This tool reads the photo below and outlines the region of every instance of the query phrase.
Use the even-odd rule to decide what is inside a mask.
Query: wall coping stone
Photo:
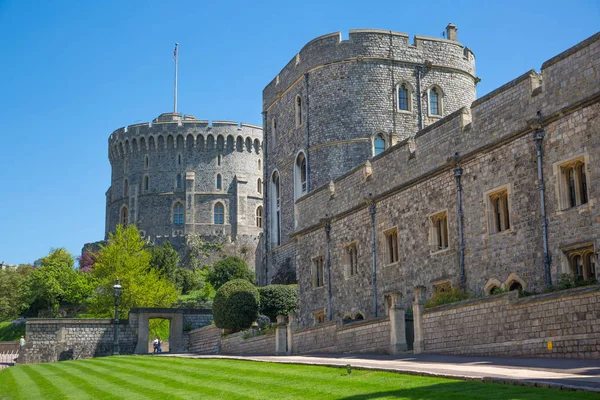
[[[466,306],[474,305],[491,302],[509,300],[518,298],[518,291],[513,291],[505,294],[493,295],[482,298],[469,299],[461,301],[429,308],[425,308],[424,314],[428,314],[438,312],[459,308],[468,307]]]
[[[308,327],[296,330],[293,331],[293,334],[299,333],[310,332],[308,331],[323,329],[331,327],[337,327],[337,322],[331,322],[327,323],[321,324],[314,326]]]
[[[188,332],[187,333],[189,334],[201,332],[201,331],[206,330],[213,329],[217,330],[221,330],[221,328],[219,328],[215,325],[213,324],[209,324],[209,325],[198,328],[195,329]]]
[[[591,285],[587,286],[569,289],[546,293],[529,296],[522,298],[518,299],[513,305],[524,305],[536,302],[548,301],[553,300],[564,297],[578,296],[598,292],[600,292],[600,285]]]
[[[196,309],[174,308],[131,308],[130,313],[170,313],[193,314],[202,314],[206,315],[207,314],[212,315],[212,310],[208,309]]]
[[[343,331],[353,329],[359,327],[378,324],[382,323],[389,322],[389,316],[382,316],[384,317],[380,317],[359,321],[357,321],[350,323],[345,324],[337,328],[337,331]]]
[[[27,325],[50,324],[75,325],[84,325],[88,324],[103,325],[110,325],[114,324],[114,319],[101,319],[67,318],[33,318],[27,320],[26,323]],[[119,320],[119,325],[125,325],[129,323],[128,320]]]

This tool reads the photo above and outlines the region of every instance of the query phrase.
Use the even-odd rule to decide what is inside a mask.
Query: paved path
[[[284,356],[243,356],[201,355],[188,353],[186,354],[165,354],[161,355],[190,358],[224,358],[271,362],[334,366],[345,366],[349,364],[355,368],[383,370],[413,374],[490,381],[521,385],[587,390],[600,392],[600,360],[542,359],[452,356],[427,354],[390,356],[386,355],[306,355]]]

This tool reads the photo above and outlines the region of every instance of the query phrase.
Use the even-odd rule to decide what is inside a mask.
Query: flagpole
[[[175,46],[174,54],[175,66],[175,72],[174,91],[174,113],[177,113],[177,92],[178,72],[178,43],[176,43]]]

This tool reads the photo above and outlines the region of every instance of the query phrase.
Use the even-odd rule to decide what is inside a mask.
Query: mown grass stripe
[[[0,372],[0,400],[9,399],[15,399],[13,400],[38,398],[41,396],[38,388],[33,381],[20,368],[14,367],[9,367]]]
[[[61,399],[68,398],[56,384],[42,375],[42,374],[36,370],[39,369],[40,364],[35,365],[27,365],[22,367],[22,371],[33,381],[33,384],[37,386],[40,392],[40,398],[47,399]]]
[[[168,398],[174,400],[186,400],[185,398],[172,395],[169,391],[162,391],[156,388],[150,388],[147,386],[133,382],[132,380],[128,380],[98,371],[97,367],[102,371],[106,371],[103,368],[82,363],[78,363],[77,367],[84,372],[89,375],[118,387],[125,388],[136,394],[143,395],[144,398],[157,399],[163,399]],[[128,399],[135,398],[135,396],[127,397]]]
[[[81,382],[82,380],[67,374],[62,373],[56,366],[56,363],[44,363],[37,366],[39,372],[50,380],[55,383],[59,383],[59,390],[67,397],[73,396],[77,399],[96,399],[100,397],[96,394],[100,394],[104,396],[111,394],[98,389],[98,393],[89,384],[86,386],[85,382]],[[116,400],[112,397],[107,400]]]
[[[271,391],[276,392],[281,390],[281,378],[277,376],[276,371],[259,371],[255,370],[244,373],[238,369],[225,366],[220,366],[214,369],[205,369],[200,372],[188,370],[194,363],[188,363],[188,368],[181,366],[174,367],[169,361],[169,370],[172,372],[180,372],[190,377],[198,379],[206,379],[216,384],[220,382],[229,385],[235,384],[241,386],[252,384],[252,388],[256,391],[257,395],[262,391]],[[290,377],[286,377],[286,394],[296,394],[301,397],[306,393],[306,377],[297,374],[294,380],[289,380]],[[320,385],[311,387],[311,394],[322,397],[326,395],[333,395],[336,391],[330,386]],[[156,368],[152,364],[162,364],[159,362],[154,362],[150,360],[130,360],[121,360],[121,362],[134,366],[144,365],[144,368]]]
[[[61,371],[63,376],[77,387],[85,391],[93,397],[96,398],[100,398],[109,400],[114,399],[129,398],[134,392],[127,390],[127,388],[110,384],[107,384],[103,379],[101,383],[100,381],[91,375],[83,373],[79,368],[79,364],[75,364],[66,362],[62,362],[49,365],[46,365],[47,367]],[[108,390],[106,389],[112,388],[112,390]],[[118,393],[120,392],[127,392],[125,393]]]
[[[165,370],[159,370],[153,369],[152,373],[142,372],[144,371],[134,370],[119,366],[121,359],[116,357],[115,362],[109,362],[105,359],[97,359],[93,360],[94,364],[103,368],[113,373],[118,372],[122,374],[130,376],[136,379],[144,379],[151,382],[148,384],[157,387],[167,387],[169,393],[174,393],[182,396],[186,399],[198,395],[198,391],[202,391],[202,394],[214,398],[235,398],[238,393],[229,391],[224,389],[197,383],[193,384],[189,384],[176,379],[169,374],[165,374]]]

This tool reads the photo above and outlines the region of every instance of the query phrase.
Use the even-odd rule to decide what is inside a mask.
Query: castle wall
[[[134,223],[151,241],[179,237],[189,233],[197,233],[214,237],[228,238],[232,241],[240,240],[255,245],[261,230],[256,223],[256,209],[262,205],[262,194],[258,189],[258,180],[262,178],[262,130],[255,126],[224,121],[214,121],[212,125],[189,116],[183,118],[178,114],[163,114],[151,124],[139,124],[119,129],[112,134],[109,140],[109,157],[112,169],[111,186],[107,193],[107,217],[106,234],[114,230],[120,219],[122,206],[128,207],[128,223]],[[174,205],[180,201],[184,206],[184,225],[174,224]],[[224,224],[215,224],[213,211],[216,201],[224,204]],[[221,176],[221,189],[217,189],[217,175]],[[145,183],[146,176],[150,180],[147,189]],[[127,178],[128,191],[124,188]]]
[[[457,41],[416,36],[413,44],[409,43],[408,35],[389,31],[367,30],[352,30],[348,40],[342,40],[339,33],[322,36],[307,44],[263,91],[263,107],[265,115],[266,155],[266,180],[270,180],[275,170],[280,174],[281,189],[281,245],[294,246],[291,236],[297,228],[298,210],[295,203],[300,194],[295,187],[295,161],[300,150],[307,155],[308,193],[340,176],[373,156],[373,140],[376,135],[382,134],[386,141],[386,147],[412,136],[422,127],[428,126],[475,100],[474,55]],[[280,270],[281,250],[268,234],[268,227],[266,223],[264,236],[269,239],[267,274],[269,282]],[[430,116],[428,90],[437,86],[442,98],[441,116]],[[398,110],[397,85],[407,84],[411,104],[408,111]],[[295,104],[298,97],[302,103],[302,117],[300,125],[296,123]],[[266,210],[268,221],[274,217],[268,206]],[[266,193],[272,193],[271,187],[267,184]],[[273,119],[277,122],[274,135]]]
[[[327,273],[322,287],[312,288],[312,259],[326,255],[325,221],[330,221],[332,315],[334,320],[357,308],[367,318],[374,317],[370,216],[368,202],[376,205],[377,306],[379,315],[385,314],[385,294],[399,290],[404,296],[404,304],[409,307],[414,285],[425,285],[431,294],[435,284],[447,281],[453,285],[460,285],[457,196],[454,168],[462,168],[465,256],[465,274],[467,290],[483,295],[488,282],[495,279],[506,288],[518,281],[526,291],[541,291],[545,286],[540,200],[535,137],[538,120],[545,133],[543,141],[543,167],[552,277],[555,281],[560,273],[571,273],[566,257],[568,249],[584,244],[591,244],[597,252],[600,247],[600,213],[596,207],[600,196],[597,183],[600,179],[600,134],[597,122],[600,112],[600,45],[600,33],[545,63],[540,74],[531,71],[419,132],[414,139],[406,140],[335,180],[333,185],[323,185],[296,201],[296,261],[301,302],[300,326],[314,324],[313,311],[327,307]],[[578,207],[564,207],[559,200],[560,163],[581,156],[586,162],[588,202]],[[490,211],[486,193],[504,186],[509,192],[510,229],[497,233],[489,232]],[[429,229],[429,215],[446,210],[448,218],[448,249],[432,252]],[[386,252],[384,230],[398,228],[399,261],[391,264],[385,262]],[[358,244],[358,270],[356,275],[348,277],[344,264],[344,246],[353,241]]]

